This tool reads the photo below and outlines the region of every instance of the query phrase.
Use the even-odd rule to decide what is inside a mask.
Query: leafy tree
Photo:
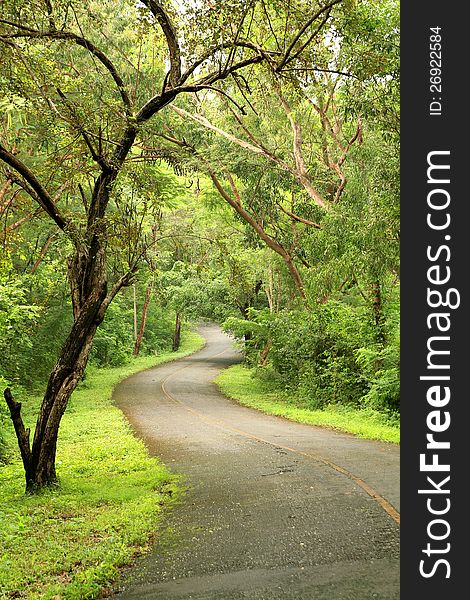
[[[172,120],[171,133],[166,140],[181,148],[200,170],[208,174],[221,197],[253,230],[260,240],[284,260],[299,294],[308,303],[305,280],[323,261],[307,253],[319,231],[342,219],[344,201],[346,213],[351,211],[353,194],[363,195],[357,180],[368,161],[377,162],[382,153],[392,157],[392,164],[396,171],[398,106],[398,13],[396,3],[383,0],[373,4],[366,2],[350,11],[334,13],[327,25],[323,21],[302,53],[293,53],[285,60],[276,61],[275,56],[282,44],[274,37],[272,54],[259,71],[257,79],[249,86],[238,77],[226,84],[223,94],[208,92],[191,99],[181,98],[170,106],[179,119]],[[357,227],[365,229],[370,226],[370,215],[364,218],[364,207],[356,203],[355,224],[343,221],[344,230],[336,233],[347,238]],[[388,204],[396,210],[397,194],[395,189],[388,199]],[[272,27],[277,16],[265,6]],[[370,191],[372,177],[362,183]],[[387,171],[396,180],[396,176],[389,167]],[[385,203],[380,207],[390,213]],[[387,184],[384,172],[381,183]]]
[[[203,91],[238,75],[251,78],[254,67],[268,61],[276,61],[279,73],[300,56],[341,0],[316,7],[301,1],[278,6],[281,12],[275,23],[269,21],[258,2],[182,2],[178,16],[170,4],[146,0],[137,6],[127,1],[82,4],[73,0],[31,0],[24,2],[5,0],[0,21],[0,38],[4,55],[0,72],[0,89],[9,102],[21,103],[26,126],[3,132],[0,149],[5,184],[21,189],[67,239],[70,249],[68,272],[73,322],[48,381],[31,444],[21,416],[21,405],[15,401],[8,387],[5,392],[23,460],[28,491],[57,482],[55,459],[59,426],[69,399],[83,374],[96,332],[116,294],[131,283],[143,253],[144,216],[156,211],[162,198],[156,193],[152,202],[142,197],[140,160],[161,157],[156,144],[146,141],[153,135],[166,136],[160,119],[149,121],[180,95]],[[116,249],[119,261],[108,261]],[[120,194],[125,181],[132,189]],[[279,26],[273,41],[272,24]],[[146,148],[153,148],[150,158]]]

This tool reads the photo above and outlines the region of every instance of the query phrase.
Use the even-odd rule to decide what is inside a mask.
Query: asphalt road
[[[205,600],[288,600],[399,600],[399,446],[358,439],[349,435],[294,423],[240,406],[221,395],[212,381],[221,369],[241,359],[230,339],[218,327],[209,325],[200,329],[208,343],[201,351],[187,358],[142,372],[129,378],[116,388],[114,399],[152,452],[174,471],[183,473],[188,492],[160,525],[154,550],[124,574],[116,589],[116,600],[180,599]]]

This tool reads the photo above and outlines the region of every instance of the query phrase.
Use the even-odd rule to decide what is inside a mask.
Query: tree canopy
[[[115,363],[141,351],[154,352],[169,342],[177,348],[182,321],[202,317],[218,320],[243,340],[247,359],[302,389],[310,404],[370,402],[387,409],[398,409],[398,300],[399,272],[398,127],[399,18],[397,2],[273,0],[131,1],[4,0],[0,20],[1,63],[0,68],[0,209],[2,237],[0,280],[1,374],[30,492],[57,481],[55,458],[60,423],[72,393],[84,376],[89,357],[102,365]],[[38,384],[46,389],[31,442],[15,390],[25,397]],[[42,356],[35,376],[30,375],[33,355]]]

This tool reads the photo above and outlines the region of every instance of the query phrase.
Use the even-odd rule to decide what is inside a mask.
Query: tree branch
[[[78,131],[81,135],[88,149],[93,160],[104,170],[109,169],[109,165],[104,158],[101,153],[96,151],[83,125],[81,124],[72,104],[69,101],[65,94],[58,87],[56,91],[69,111],[72,118],[74,120],[74,124]],[[101,146],[101,139],[98,138],[99,145]]]
[[[217,81],[225,79],[231,74],[249,65],[258,64],[263,61],[267,57],[263,54],[258,54],[258,55],[242,60],[227,67],[221,71],[218,70],[208,74],[208,75],[196,81],[194,85],[199,86],[205,85],[205,86],[213,84]],[[187,88],[183,88],[182,87],[183,91],[187,91]]]
[[[170,57],[170,71],[168,78],[170,84],[172,88],[176,87],[179,84],[181,76],[181,54],[176,32],[168,14],[160,4],[154,0],[141,0],[143,4],[145,4],[157,20],[164,34],[166,39]]]
[[[315,30],[309,37],[301,46],[298,50],[285,61],[284,65],[290,63],[296,59],[313,40],[318,34],[325,25],[328,20],[330,16],[331,10],[328,10],[325,16],[321,22]]]
[[[50,29],[53,31],[56,30],[56,27],[53,14],[53,10],[52,3],[48,0],[44,0],[45,2],[46,7],[48,15]]]
[[[340,184],[337,189],[333,201],[335,204],[339,202],[342,192],[343,192],[347,182],[347,179],[341,168],[343,164],[346,159],[348,153],[356,140],[361,144],[362,136],[362,121],[360,116],[358,120],[358,125],[355,133],[349,141],[343,151],[342,155],[338,161],[333,163],[332,166],[335,171],[340,179]]]
[[[50,233],[40,252],[39,256],[31,269],[30,273],[33,274],[35,273],[45,256],[48,250],[50,245],[57,233],[58,232],[53,232],[51,233]]]
[[[257,154],[265,154],[265,151],[260,147],[256,146],[238,138],[214,125],[201,115],[197,114],[192,114],[171,103],[170,108],[180,116],[184,118],[190,119],[198,123],[204,127],[218,134],[245,149]]]
[[[222,71],[215,71],[203,77],[192,84],[188,85],[180,85],[174,88],[166,90],[150,99],[138,112],[135,117],[137,124],[145,122],[157,112],[174,100],[179,93],[187,93],[199,91],[207,88],[217,81],[225,79],[233,73],[247,66],[257,64],[264,60],[264,56],[258,55],[238,62],[227,68]]]
[[[303,72],[308,71],[318,72],[322,73],[335,74],[360,80],[360,78],[354,74],[343,71],[332,69],[324,69],[317,67],[291,67],[289,68],[284,68],[283,70],[284,72],[288,71],[292,72],[299,71]]]
[[[275,68],[275,72],[280,72],[285,65],[288,61],[291,54],[295,46],[299,40],[305,32],[314,22],[320,16],[326,11],[330,11],[333,6],[343,1],[341,0],[334,0],[322,8],[309,19],[305,23],[303,27],[297,32],[284,54],[283,58],[281,60]]]
[[[321,229],[321,225],[317,223],[311,221],[299,216],[292,212],[286,209],[279,203],[277,205],[281,210],[283,212],[290,217],[295,220],[302,223],[315,228],[320,229]]]
[[[318,206],[325,210],[329,209],[328,205],[321,195],[312,184],[308,175],[303,159],[297,163],[295,169],[270,151],[266,147],[256,140],[249,130],[248,131],[244,125],[242,120],[233,112],[236,119],[253,142],[253,144],[240,139],[210,123],[206,118],[201,115],[190,113],[172,104],[169,106],[178,114],[182,117],[191,119],[208,129],[224,137],[231,142],[239,146],[256,154],[264,156],[278,165],[283,170],[291,174],[303,187]],[[299,142],[299,135],[297,131],[297,138],[295,142],[297,150],[296,163],[300,156],[298,152]],[[296,132],[294,130],[294,137]]]
[[[38,202],[45,211],[58,226],[61,230],[65,231],[69,224],[61,215],[54,203],[52,198],[47,191],[41,184],[31,170],[20,160],[10,152],[0,145],[0,160],[2,160],[20,174],[31,187],[34,192],[33,199]]]
[[[12,187],[13,181],[10,177],[7,177],[4,182],[0,190],[0,216],[10,207],[12,203],[18,192],[18,190],[12,194],[12,196],[8,198],[4,201],[4,198],[7,193],[9,193]]]
[[[137,267],[135,264],[134,267],[119,278],[108,293],[106,297],[103,301],[98,312],[98,318],[102,318],[110,304],[114,298],[123,287],[127,287],[131,284],[134,277]]]
[[[241,202],[231,197],[226,191],[219,180],[215,172],[209,162],[204,159],[202,159],[213,182],[216,188],[220,194],[233,209],[255,230],[258,235],[266,244],[271,249],[283,258],[296,286],[297,291],[304,301],[306,300],[304,285],[299,272],[293,261],[292,257],[286,249],[277,241],[267,234],[263,226],[242,206]]]
[[[233,41],[220,44],[210,50],[204,54],[191,65],[182,75],[180,79],[180,85],[184,84],[187,79],[194,73],[194,71],[206,61],[213,57],[217,51],[236,48],[243,48],[250,49],[256,52],[262,58],[278,56],[280,52],[270,50],[266,50],[254,43],[250,41],[242,39],[237,39]]]
[[[28,213],[21,218],[15,222],[5,227],[2,233],[4,235],[6,235],[17,229],[26,222],[33,218],[35,216],[39,214],[42,210],[41,206],[40,208],[36,209],[36,211]]]
[[[10,412],[11,419],[13,423],[21,454],[27,480],[28,480],[31,462],[30,433],[30,428],[26,429],[21,414],[21,403],[15,401],[9,387],[4,390],[4,397]]]
[[[74,33],[54,30],[47,32],[43,32],[37,31],[19,24],[0,19],[0,23],[4,23],[16,27],[23,32],[11,34],[0,35],[0,40],[7,41],[12,38],[21,38],[26,37],[36,39],[70,40],[89,51],[93,56],[99,60],[108,71],[113,79],[117,87],[124,105],[127,116],[132,116],[132,107],[130,99],[125,88],[125,85],[116,68],[109,58],[98,48],[90,41]]]
[[[293,153],[296,166],[296,177],[306,190],[311,198],[315,201],[317,205],[326,210],[328,207],[326,202],[322,196],[312,184],[309,177],[302,151],[302,139],[300,126],[294,118],[291,107],[287,101],[283,96],[277,84],[275,84],[274,88],[279,99],[293,131]]]

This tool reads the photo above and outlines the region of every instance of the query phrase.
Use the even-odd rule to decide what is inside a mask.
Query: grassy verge
[[[254,371],[247,368],[242,365],[235,365],[221,372],[215,381],[223,393],[243,405],[254,408],[266,413],[286,418],[301,423],[320,426],[354,434],[359,437],[390,442],[399,443],[400,439],[400,433],[399,424],[391,417],[372,409],[357,409],[336,405],[320,410],[303,409],[296,400],[290,400],[270,383],[255,376]]]
[[[0,468],[0,598],[12,598],[76,600],[95,599],[116,577],[120,568],[130,563],[134,557],[148,548],[162,508],[175,501],[180,491],[177,478],[156,459],[150,458],[143,443],[135,437],[120,410],[112,405],[111,397],[114,386],[129,375],[154,365],[188,355],[203,345],[203,340],[197,333],[184,336],[180,352],[140,358],[123,367],[111,369],[89,369],[86,379],[73,396],[61,426],[57,458],[57,469],[61,484],[59,489],[48,490],[37,496],[24,496],[24,477],[21,464],[17,460]],[[41,398],[30,398],[24,405],[24,418],[31,424]]]

